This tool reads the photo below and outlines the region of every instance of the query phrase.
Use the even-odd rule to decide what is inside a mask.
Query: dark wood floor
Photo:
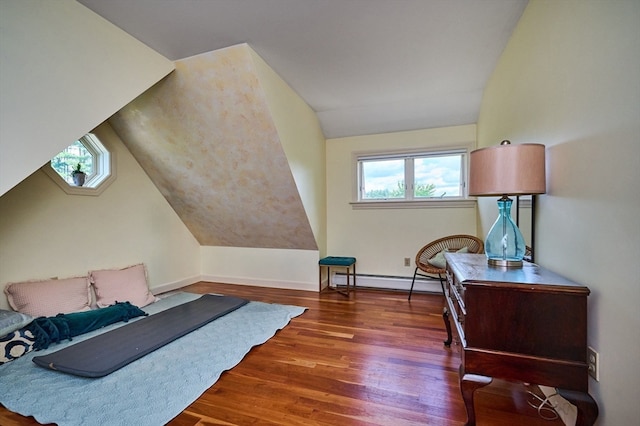
[[[416,294],[409,304],[406,293],[360,289],[348,299],[336,293],[318,293],[209,283],[197,283],[184,289],[191,292],[235,295],[252,300],[304,306],[309,309],[263,345],[253,348],[238,366],[224,373],[218,382],[171,422],[172,426],[222,425],[464,425],[466,416],[458,385],[459,356],[454,348],[444,348],[445,331],[441,315],[444,298],[436,295]],[[476,392],[476,410],[479,426],[547,425],[562,425],[561,420],[549,421],[539,418],[537,412],[527,404],[524,385],[495,381],[489,386]],[[0,407],[0,425],[38,425],[33,418],[25,418]]]

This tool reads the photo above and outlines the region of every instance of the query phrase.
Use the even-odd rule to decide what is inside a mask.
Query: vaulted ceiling
[[[476,123],[484,86],[526,5],[526,0],[203,0],[78,0],[83,4],[172,61],[246,42],[316,111],[326,138]]]

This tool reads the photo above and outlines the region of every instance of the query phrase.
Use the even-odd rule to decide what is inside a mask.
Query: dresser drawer
[[[455,277],[447,268],[446,275],[445,296],[446,296],[448,307],[450,317],[455,328],[457,330],[458,336],[462,345],[466,345],[465,336],[465,326],[466,314],[467,316],[464,300],[464,288],[460,283],[456,281]]]

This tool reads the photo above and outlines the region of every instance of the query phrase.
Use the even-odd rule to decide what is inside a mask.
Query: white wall
[[[75,140],[81,137],[173,70],[173,63],[74,0],[32,0],[28,1],[0,1],[0,123],[0,196],[6,192]]]
[[[255,248],[223,247],[203,246],[201,250],[202,256],[202,280],[206,281],[289,289],[313,291],[318,291],[318,251],[312,250],[302,250]]]
[[[640,417],[636,394],[640,384],[640,374],[637,365],[640,355],[640,268],[637,256],[640,251],[640,144],[640,3],[634,0],[601,1],[597,0],[532,0],[524,13],[485,90],[478,126],[478,145],[486,147],[507,138],[515,142],[538,142],[547,145],[547,194],[539,196],[536,247],[536,262],[590,288],[588,343],[600,353],[600,382],[590,379],[590,389],[600,408],[599,425],[635,425]],[[496,215],[493,201],[483,200],[480,211],[484,231]]]
[[[367,274],[406,277],[413,275],[415,266],[413,259],[420,248],[432,240],[452,234],[467,234],[476,235],[476,207],[354,210],[352,206],[352,189],[356,173],[352,159],[354,152],[377,150],[393,150],[468,145],[475,146],[476,125],[453,127],[341,138],[327,140],[327,254],[333,256],[356,256],[358,274]],[[411,266],[406,267],[403,262],[406,257],[411,258]]]
[[[122,267],[141,262],[147,265],[150,287],[156,292],[196,282],[200,276],[200,246],[107,123],[103,124],[94,132],[100,139],[116,155],[117,179],[99,196],[68,195],[41,170],[37,171],[0,198],[0,289],[10,282],[35,279],[62,278],[87,274],[89,270]],[[0,308],[7,308],[6,296],[0,296]]]

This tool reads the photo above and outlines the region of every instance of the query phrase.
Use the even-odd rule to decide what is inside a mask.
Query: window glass
[[[362,193],[362,199],[401,199],[405,197],[405,182],[404,159],[387,159],[383,160],[362,161],[362,180],[363,184]]]
[[[73,185],[74,183],[72,177],[74,170],[78,170],[78,165],[80,165],[80,171],[84,172],[87,176],[93,175],[95,167],[94,166],[95,163],[94,156],[79,139],[56,155],[51,161],[51,166],[68,184]]]
[[[462,160],[462,154],[454,154],[456,155],[435,156],[416,158],[414,160],[414,197],[418,198],[423,197],[460,197],[462,176],[461,172]]]
[[[423,201],[435,199],[465,199],[465,176],[467,149],[454,149],[456,150],[399,153],[379,154],[366,154],[357,157],[358,181],[358,201]]]

